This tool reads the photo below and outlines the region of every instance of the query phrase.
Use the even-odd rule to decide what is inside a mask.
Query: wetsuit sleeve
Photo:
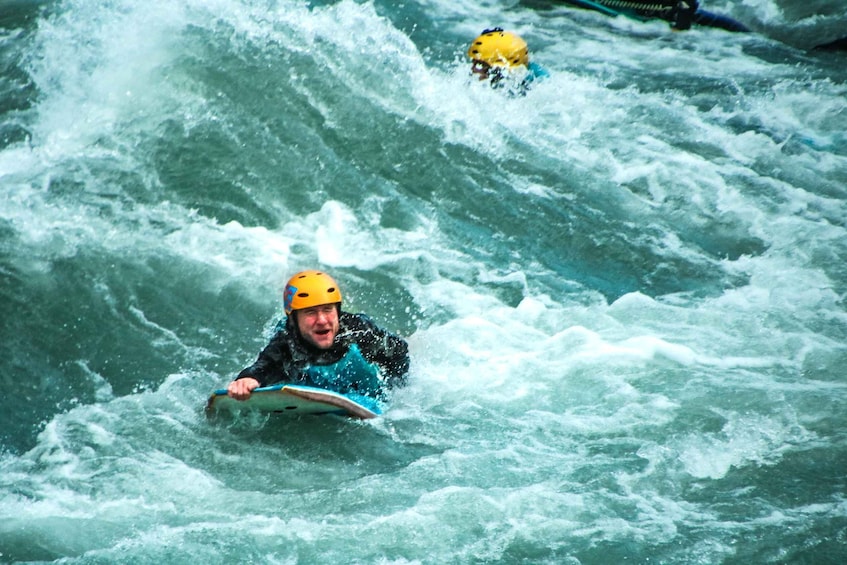
[[[259,355],[256,361],[250,366],[242,370],[235,379],[252,378],[257,380],[262,387],[281,382],[295,381],[291,372],[293,364],[289,345],[281,333],[277,333]]]
[[[367,316],[363,314],[351,314],[345,321],[352,340],[357,343],[365,359],[379,366],[380,372],[388,387],[402,386],[406,383],[410,362],[407,342],[402,338],[379,327]]]

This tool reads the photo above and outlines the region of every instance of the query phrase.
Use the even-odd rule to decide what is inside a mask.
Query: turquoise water
[[[847,557],[847,229],[847,54],[811,52],[810,47],[844,35],[847,12],[838,3],[785,0],[708,1],[705,7],[740,19],[757,33],[738,36],[709,28],[671,34],[662,22],[641,23],[541,2],[314,2],[189,0],[31,1],[0,2],[0,235],[0,383],[0,562],[125,563],[843,563]],[[316,266],[332,271],[343,287],[347,310],[367,312],[383,326],[407,337],[413,357],[411,379],[378,420],[245,418],[208,421],[202,412],[207,396],[254,359],[280,313],[281,289],[291,272]],[[519,31],[551,76],[523,98],[506,97],[468,79],[465,46],[492,24]]]

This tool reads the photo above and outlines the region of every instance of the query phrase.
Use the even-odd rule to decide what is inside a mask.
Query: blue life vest
[[[310,365],[305,369],[305,373],[315,386],[335,391],[344,394],[353,392],[376,398],[381,397],[382,383],[378,375],[378,369],[376,365],[367,361],[363,356],[358,345],[354,343],[350,345],[346,354],[337,362],[326,365]]]
[[[551,75],[545,68],[538,64],[534,62],[530,62],[527,68],[528,68],[529,74],[525,82],[531,82],[535,80],[539,80],[547,78]]]

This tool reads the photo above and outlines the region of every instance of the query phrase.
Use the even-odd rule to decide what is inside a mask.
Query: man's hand
[[[240,401],[248,399],[255,388],[259,387],[259,382],[255,379],[247,377],[247,378],[240,379],[233,381],[228,385],[227,390],[228,396]]]

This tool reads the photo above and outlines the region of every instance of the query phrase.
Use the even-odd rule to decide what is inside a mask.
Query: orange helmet
[[[506,67],[525,66],[529,64],[528,48],[526,42],[515,34],[505,31],[500,27],[484,30],[481,35],[472,42],[467,53],[471,60],[482,61],[492,66]]]
[[[284,292],[284,310],[287,316],[293,311],[328,304],[338,304],[342,303],[342,297],[336,281],[328,275],[320,271],[314,270],[307,270],[295,274],[287,283]]]

